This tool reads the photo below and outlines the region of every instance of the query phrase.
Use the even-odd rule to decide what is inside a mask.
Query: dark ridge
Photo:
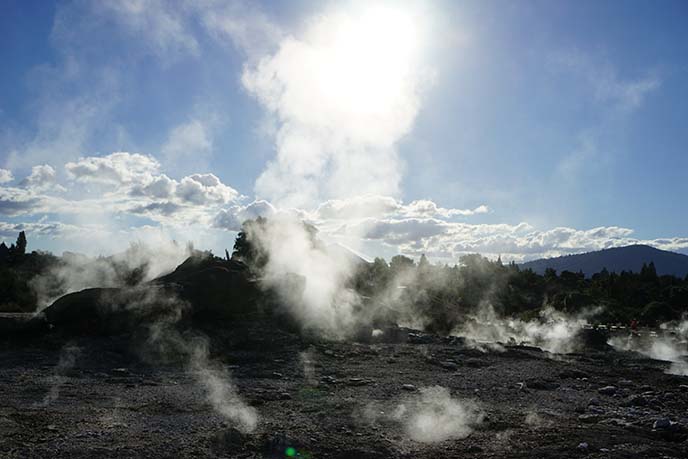
[[[644,264],[654,263],[657,275],[673,275],[679,277],[685,277],[688,273],[688,256],[681,254],[662,250],[646,245],[629,245],[631,246],[620,247],[585,253],[531,261],[519,265],[523,269],[530,269],[539,274],[543,274],[548,267],[554,269],[559,273],[564,271],[577,272],[582,271],[587,277],[606,268],[610,272],[619,273],[623,271],[639,273]]]

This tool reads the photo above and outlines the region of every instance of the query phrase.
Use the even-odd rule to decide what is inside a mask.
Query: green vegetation
[[[38,251],[26,252],[28,241],[23,231],[18,234],[17,241],[9,247],[4,243],[0,243],[0,312],[35,312],[38,307],[71,291],[97,286],[108,287],[135,285],[143,281],[148,266],[145,254],[141,255],[142,249],[141,245],[133,244],[124,252],[116,256],[92,258],[72,253],[66,253],[60,258],[48,252]]]
[[[589,278],[580,273],[565,271],[558,275],[550,268],[541,276],[528,269],[522,270],[515,264],[502,265],[501,260],[491,261],[479,255],[474,254],[461,257],[459,264],[454,266],[431,265],[423,256],[417,266],[411,259],[400,255],[393,258],[390,264],[379,258],[369,265],[361,266],[357,274],[355,285],[360,292],[373,298],[381,292],[402,288],[404,292],[403,299],[411,302],[414,309],[424,313],[431,329],[438,332],[447,332],[467,314],[474,312],[489,303],[498,315],[525,319],[536,318],[545,305],[573,316],[595,310],[592,320],[599,323],[611,323],[627,324],[635,318],[643,325],[656,326],[664,322],[681,319],[688,311],[688,276],[684,279],[668,275],[658,276],[653,263],[645,264],[640,273],[627,272],[611,273],[605,269]]]
[[[0,312],[30,312],[36,310],[37,296],[30,284],[32,279],[37,275],[55,265],[58,258],[46,252],[36,252],[26,253],[27,241],[24,231],[19,233],[16,243],[7,248],[6,243],[0,243]]]

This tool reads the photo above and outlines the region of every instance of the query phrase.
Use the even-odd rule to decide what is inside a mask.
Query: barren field
[[[210,338],[210,357],[215,369],[232,381],[241,399],[256,410],[259,424],[251,433],[242,433],[209,402],[208,389],[189,366],[173,361],[162,362],[146,351],[146,339],[135,335],[66,338],[53,333],[40,338],[4,341],[0,346],[0,458],[50,457],[207,457],[414,458],[464,457],[490,458],[523,457],[688,457],[688,378],[663,373],[669,364],[611,350],[556,356],[528,346],[470,347],[461,339],[430,336],[399,329],[393,338],[374,343],[349,343],[309,340],[287,331],[250,324],[236,324],[232,327],[205,328],[203,333]],[[448,439],[422,440],[409,421],[423,405],[419,401],[436,385],[446,389],[452,400],[470,408],[472,418]]]

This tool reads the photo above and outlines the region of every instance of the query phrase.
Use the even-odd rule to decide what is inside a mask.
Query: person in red
[[[638,323],[637,319],[633,319],[630,324],[630,328],[632,332],[636,333],[638,330]]]

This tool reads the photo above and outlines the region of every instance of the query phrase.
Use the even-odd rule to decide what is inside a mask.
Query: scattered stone
[[[606,386],[599,389],[598,388],[598,392],[601,394],[610,396],[615,394],[617,390],[618,389],[614,386]]]
[[[647,406],[648,404],[648,399],[641,395],[632,395],[628,400],[621,404],[624,406]]]
[[[653,424],[653,429],[657,430],[660,429],[667,429],[671,428],[672,424],[671,420],[668,418],[658,418]]]
[[[111,370],[113,374],[114,373],[121,374],[125,374],[129,373],[129,370],[126,368],[115,368]]]
[[[280,393],[279,395],[279,399],[282,400],[291,400],[292,398],[291,394],[284,392],[286,393]]]
[[[443,361],[438,364],[443,368],[444,368],[448,370],[456,370],[458,369],[458,365],[454,362],[450,361]]]
[[[346,383],[350,386],[362,386],[368,384],[368,381],[365,380],[361,378],[349,378],[348,382]]]
[[[629,387],[633,386],[633,382],[630,380],[626,379],[622,379],[617,382],[618,386],[623,387]]]
[[[527,386],[532,389],[539,390],[544,390],[546,391],[555,390],[561,386],[557,383],[552,381],[539,379],[534,379],[526,382]]]
[[[580,442],[577,448],[581,450],[587,450],[589,448],[589,444],[586,442]]]
[[[465,361],[465,365],[469,367],[477,368],[489,366],[490,364],[481,359],[475,358],[470,358]]]
[[[273,372],[272,375],[273,378],[277,379],[281,379],[283,376],[283,374],[278,372]]]
[[[678,386],[679,390],[681,390],[683,392],[688,392],[688,385],[682,384]]]
[[[595,406],[600,406],[601,404],[600,400],[597,398],[591,398],[588,403],[589,407],[590,405]]]
[[[410,384],[404,384],[402,387],[403,390],[410,391],[415,391],[416,389],[416,387],[414,385]]]
[[[419,333],[409,333],[408,336],[408,342],[414,344],[429,344],[433,342],[433,337],[430,335]]]
[[[336,384],[337,380],[332,376],[324,376],[320,378],[323,383],[331,385]]]
[[[233,452],[242,449],[247,442],[247,436],[241,432],[233,428],[232,428],[216,433],[212,440],[211,447],[215,453],[224,455],[228,452]]]
[[[6,438],[14,434],[21,432],[22,428],[18,423],[6,417],[0,417],[0,438]]]
[[[600,416],[597,414],[582,414],[578,416],[579,421],[583,422],[584,423],[596,423],[600,421]]]
[[[601,422],[605,424],[621,427],[626,427],[630,425],[628,422],[623,419],[619,418],[611,418],[601,421]]]

